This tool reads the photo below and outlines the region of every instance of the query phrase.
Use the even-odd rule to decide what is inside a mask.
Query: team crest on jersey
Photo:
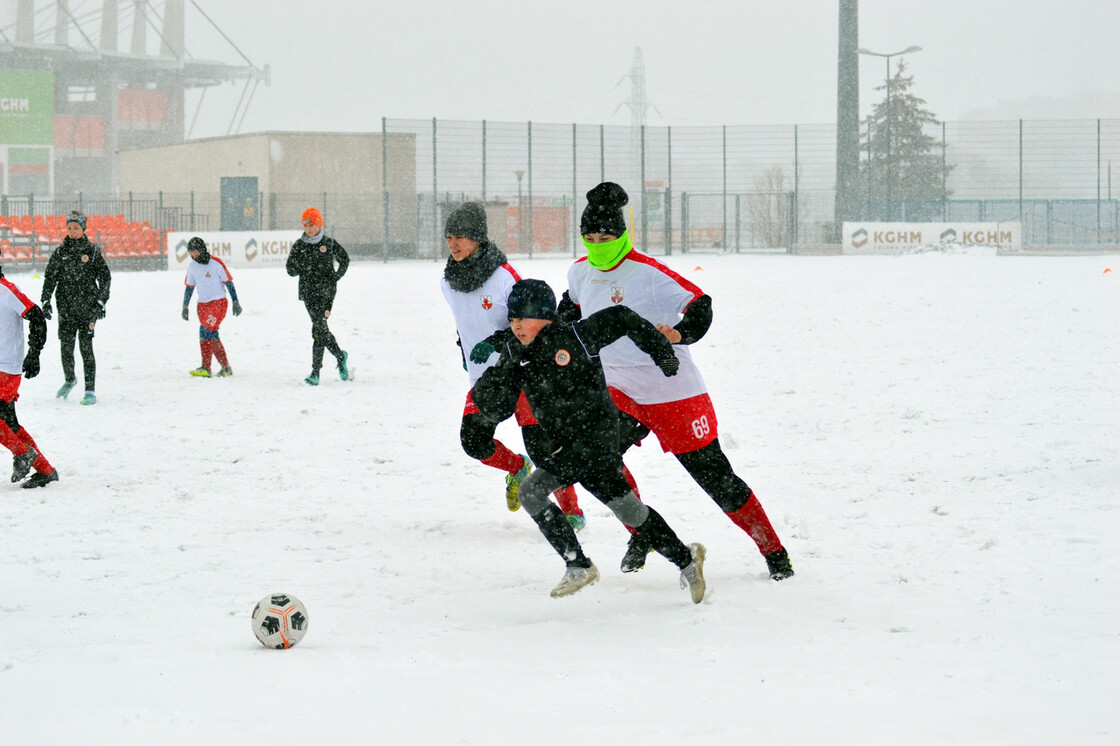
[[[492,297],[487,295],[482,297],[481,302],[482,309],[489,310],[493,307]]]
[[[624,290],[621,286],[612,287],[610,297],[612,302],[616,304],[622,303],[624,296]]]
[[[554,359],[557,365],[562,367],[568,365],[571,361],[571,355],[566,349],[560,349],[555,353],[555,357]]]

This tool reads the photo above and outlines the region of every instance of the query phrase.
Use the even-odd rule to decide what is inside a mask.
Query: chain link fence
[[[402,192],[385,173],[381,192],[259,193],[253,218],[258,229],[299,229],[298,217],[308,205],[323,210],[327,230],[356,256],[440,259],[445,254],[442,227],[448,211],[465,200],[486,204],[492,240],[508,254],[580,254],[579,220],[587,191],[602,180],[619,182],[631,196],[628,215],[635,244],[654,254],[706,251],[809,251],[835,242],[836,134],[833,125],[662,127],[382,119],[381,134],[410,134],[415,141],[414,188]],[[884,199],[865,172],[860,176],[859,213],[862,220],[937,221],[1022,221],[1025,245],[1094,247],[1120,244],[1114,169],[1120,176],[1120,120],[944,122],[929,131],[941,143],[942,200]],[[0,216],[63,214],[73,208],[149,223],[155,230],[222,230],[222,197],[216,193],[164,193],[111,196],[79,194],[69,199],[44,199],[29,195],[0,195]]]

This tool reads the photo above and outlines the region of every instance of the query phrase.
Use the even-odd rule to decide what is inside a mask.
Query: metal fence
[[[441,225],[447,210],[465,199],[507,206],[506,227],[491,227],[491,236],[510,253],[578,252],[578,222],[586,191],[603,179],[619,182],[630,192],[632,230],[636,243],[657,254],[677,251],[787,249],[834,243],[836,234],[835,209],[836,136],[833,125],[690,127],[627,127],[596,125],[447,121],[433,120],[383,120],[383,132],[407,132],[416,136],[418,203],[416,213],[417,256],[439,256],[442,251]],[[862,220],[1022,220],[1025,240],[1030,245],[1099,245],[1120,243],[1117,201],[1112,185],[1113,163],[1120,173],[1120,120],[1011,121],[942,123],[929,133],[944,144],[941,154],[943,195],[941,200],[892,199],[870,192],[870,179],[861,176],[860,213]]]
[[[835,242],[836,137],[833,125],[662,127],[382,119],[382,134],[407,133],[416,137],[415,191],[395,193],[386,179],[382,193],[261,193],[257,201],[256,228],[297,230],[299,214],[312,204],[323,211],[328,231],[357,256],[439,258],[445,254],[442,227],[447,212],[464,200],[486,203],[492,239],[509,254],[580,254],[578,223],[586,191],[602,180],[617,181],[631,194],[629,216],[635,243],[652,252],[800,250]],[[1120,173],[1120,120],[1017,121],[940,123],[931,132],[942,146],[942,200],[887,199],[861,174],[860,217],[866,220],[946,221],[1022,221],[1025,244],[1036,246],[1096,246],[1120,244],[1120,211],[1111,180],[1114,168]],[[154,194],[88,195],[46,200],[32,195],[0,195],[0,215],[62,214],[74,208],[147,222],[157,230],[221,230],[221,196],[217,193],[159,193]]]

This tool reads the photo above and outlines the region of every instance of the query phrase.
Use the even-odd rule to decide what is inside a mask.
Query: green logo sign
[[[0,75],[0,145],[52,145],[54,141],[54,85],[53,72],[24,72],[1,70]]]

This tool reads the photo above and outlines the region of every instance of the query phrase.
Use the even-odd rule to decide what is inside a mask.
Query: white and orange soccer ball
[[[305,635],[308,628],[308,614],[305,606],[291,594],[276,593],[266,596],[258,602],[252,613],[251,624],[254,635],[265,647],[279,649],[294,647]]]

